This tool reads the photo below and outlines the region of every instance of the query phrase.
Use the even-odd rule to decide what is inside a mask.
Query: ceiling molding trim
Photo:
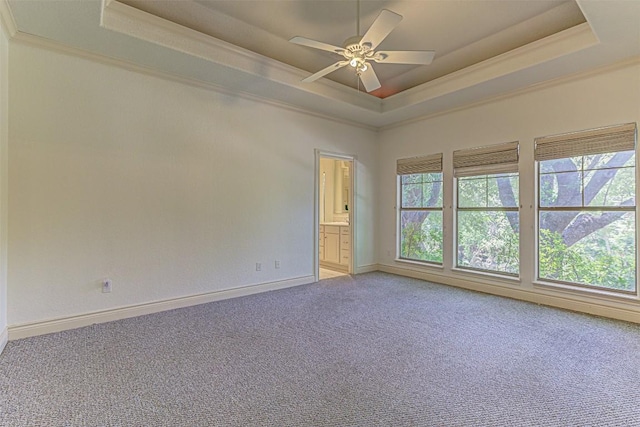
[[[356,90],[324,78],[311,85],[301,82],[309,73],[199,32],[114,0],[102,0],[100,25],[104,28],[149,42],[215,63],[295,88],[302,91],[334,100],[338,100],[375,113],[382,113],[382,101],[378,98],[368,95],[364,96]]]
[[[19,43],[94,62],[169,81],[215,92],[223,95],[236,97],[246,100],[272,106],[281,109],[331,121],[376,132],[378,127],[334,116],[321,113],[281,101],[275,100],[250,93],[236,90],[232,90],[220,85],[195,79],[179,76],[171,73],[160,71],[154,68],[142,66],[132,62],[68,46],[59,42],[18,31],[12,39],[11,43]]]
[[[524,88],[518,89],[470,104],[466,104],[462,106],[420,116],[379,127],[377,131],[384,131],[428,120],[432,118],[470,109],[523,95],[529,93],[546,89],[606,73],[634,66],[640,66],[640,56],[626,59],[616,63],[581,72],[531,85]]]
[[[384,99],[383,112],[392,111],[431,100],[449,94],[501,77],[505,76],[595,45],[600,43],[587,22],[576,26],[492,58],[408,90]]]
[[[0,19],[2,24],[2,28],[6,36],[10,39],[14,37],[18,31],[16,22],[7,0],[0,0]]]

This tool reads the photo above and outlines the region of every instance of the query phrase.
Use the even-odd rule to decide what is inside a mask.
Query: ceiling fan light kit
[[[293,37],[289,42],[342,55],[345,60],[339,61],[302,80],[304,82],[312,82],[330,73],[348,65],[354,68],[356,74],[362,82],[367,92],[371,92],[381,87],[379,80],[370,62],[425,65],[432,63],[435,51],[375,51],[376,48],[401,21],[403,16],[388,10],[383,9],[364,36],[357,35],[349,38],[343,43],[343,47],[339,47],[303,37]],[[358,8],[357,26],[359,34],[359,6]]]

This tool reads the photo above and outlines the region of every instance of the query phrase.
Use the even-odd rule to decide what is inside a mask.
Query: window
[[[514,142],[454,152],[454,173],[457,183],[456,226],[456,266],[460,268],[494,272],[511,275],[519,275],[519,211],[518,142]]]
[[[538,277],[543,280],[580,285],[621,292],[636,292],[636,190],[635,151],[636,129],[635,124],[631,124],[536,139],[536,159],[538,163]]]
[[[443,250],[443,216],[442,211],[443,201],[442,178],[442,154],[429,156],[398,160],[397,172],[399,177],[400,195],[399,225],[400,231],[399,253],[401,258],[411,260],[442,264]]]

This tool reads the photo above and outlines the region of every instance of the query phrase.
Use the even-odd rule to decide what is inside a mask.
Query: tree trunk
[[[401,219],[401,230],[421,230],[424,222],[432,211],[425,211],[421,210],[413,211],[406,210],[402,212]],[[442,183],[440,182],[434,182],[432,186],[428,197],[426,203],[421,203],[419,207],[431,207],[435,206],[440,194]],[[412,201],[421,200],[423,196],[422,191],[423,191],[422,186],[414,186],[406,197]],[[410,203],[410,205],[414,205],[414,203]]]
[[[499,194],[499,196],[502,206],[507,207],[518,206],[516,202],[512,187],[510,181],[509,177],[497,177],[497,183]],[[519,213],[512,211],[510,212],[505,212],[510,225],[512,229],[515,233],[519,233]]]
[[[633,156],[634,152],[618,152],[599,169],[595,170],[584,189],[584,201],[582,191],[582,177],[573,161],[569,159],[560,159],[553,162],[554,175],[544,175],[540,180],[555,179],[558,186],[558,191],[556,199],[552,204],[553,207],[575,207],[576,211],[557,211],[552,214],[542,214],[540,220],[540,228],[549,230],[562,235],[564,243],[569,247],[582,239],[622,217],[624,213],[610,212],[597,217],[589,213],[580,211],[582,206],[588,206],[604,187],[614,179],[619,169]],[[595,156],[588,168],[595,166],[602,156]],[[634,204],[635,200],[629,199],[621,205],[630,206]],[[562,172],[575,172],[573,173],[560,173]]]

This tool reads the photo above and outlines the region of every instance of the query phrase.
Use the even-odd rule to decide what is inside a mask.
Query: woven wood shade
[[[623,151],[634,150],[636,143],[636,135],[637,131],[635,123],[625,124],[552,136],[543,137],[535,139],[535,160],[541,161],[580,156],[591,155]]]
[[[453,156],[454,176],[459,177],[500,173],[518,172],[519,148],[519,141],[488,146],[462,150],[454,151]]]
[[[397,160],[397,174],[400,175],[442,172],[442,163],[443,153],[438,154],[402,159]]]

